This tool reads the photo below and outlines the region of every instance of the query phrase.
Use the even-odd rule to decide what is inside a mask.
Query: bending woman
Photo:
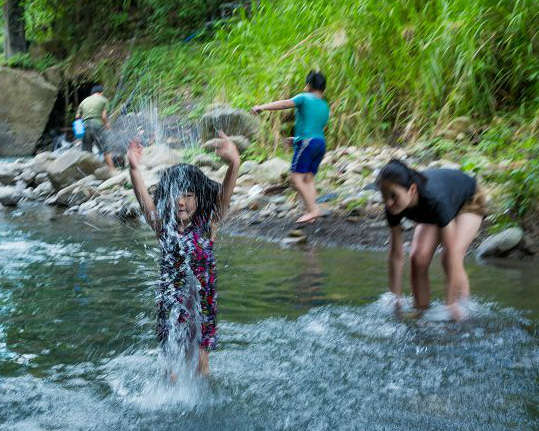
[[[442,263],[446,277],[446,303],[450,308],[454,319],[459,321],[462,317],[457,303],[469,297],[469,283],[463,261],[468,248],[478,231],[485,213],[485,197],[478,187],[475,179],[458,170],[444,169],[432,169],[419,172],[410,168],[401,161],[394,159],[382,168],[377,179],[377,185],[381,191],[385,202],[387,220],[391,230],[389,262],[389,288],[397,297],[397,311],[400,310],[401,285],[403,262],[403,247],[402,230],[400,223],[403,217],[417,222],[411,247],[411,283],[415,307],[419,310],[425,310],[430,304],[430,288],[428,270],[436,249],[441,244],[443,248]]]

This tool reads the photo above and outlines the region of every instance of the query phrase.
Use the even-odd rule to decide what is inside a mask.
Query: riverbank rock
[[[0,187],[0,204],[7,206],[16,206],[22,197],[20,190],[15,187],[11,186],[6,186],[4,187]]]
[[[56,160],[57,156],[51,152],[48,151],[37,154],[31,162],[30,169],[36,174],[46,173],[48,167]]]
[[[153,146],[146,147],[143,151],[143,157],[141,162],[141,166],[151,169],[159,166],[163,167],[170,166],[181,161],[182,155],[181,150],[174,150],[165,145],[151,145]]]
[[[214,105],[205,113],[199,123],[199,133],[202,142],[207,142],[217,137],[216,132],[220,130],[224,131],[228,136],[252,138],[259,131],[259,122],[257,118],[245,111],[240,109],[235,109],[227,105]]]
[[[15,178],[19,176],[23,168],[17,163],[11,163],[5,162],[7,163],[0,163],[0,184],[7,185],[11,185],[15,183]]]
[[[518,227],[513,227],[505,230],[497,234],[487,237],[481,244],[476,251],[476,255],[478,258],[497,257],[501,257],[505,255],[520,244],[524,236],[522,229]]]
[[[193,158],[192,164],[199,167],[207,167],[213,170],[218,170],[221,166],[222,164],[223,163],[208,154],[199,154]]]
[[[40,137],[43,133],[56,100],[58,88],[44,79],[40,74],[30,71],[10,68],[0,67],[0,156],[19,156],[32,154]]]
[[[281,178],[286,176],[290,168],[289,163],[282,159],[278,158],[274,158],[267,161],[258,166],[254,171],[254,175],[259,181],[264,182],[272,182],[272,183],[280,181]]]
[[[74,149],[65,152],[47,167],[47,173],[51,182],[56,190],[60,190],[89,175],[93,174],[97,168],[103,166],[91,153]]]
[[[258,167],[258,163],[254,161],[247,160],[241,164],[239,171],[239,175],[240,177],[246,174],[250,173]]]

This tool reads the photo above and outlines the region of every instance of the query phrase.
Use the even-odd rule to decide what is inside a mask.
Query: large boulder
[[[46,173],[47,169],[54,161],[57,157],[57,155],[51,152],[47,151],[36,155],[31,163],[30,167],[35,174]]]
[[[143,157],[141,161],[141,166],[150,169],[161,166],[162,167],[170,166],[181,161],[183,157],[183,153],[179,150],[174,150],[165,145],[154,145],[144,148],[143,153]]]
[[[249,147],[251,143],[250,139],[249,139],[244,136],[229,136],[230,140],[234,143],[237,149],[240,154],[244,153]],[[205,143],[203,146],[204,150],[214,151],[217,143],[221,140],[218,138],[214,138]]]
[[[97,160],[93,154],[75,149],[71,149],[64,153],[48,166],[47,173],[51,182],[56,190],[60,190],[77,181],[85,177],[94,173],[96,169],[103,165]]]
[[[490,236],[483,241],[476,251],[476,255],[478,258],[497,257],[503,256],[516,247],[517,247],[524,237],[524,233],[520,227],[513,227],[505,230],[497,234]]]
[[[202,143],[217,137],[216,132],[221,129],[229,136],[243,136],[247,138],[251,138],[259,131],[259,122],[257,118],[245,111],[240,109],[235,109],[226,105],[215,105],[208,110],[203,116],[199,124],[199,132]]]
[[[11,185],[15,183],[17,177],[22,173],[23,167],[18,163],[0,162],[0,185]]]
[[[253,173],[260,181],[273,183],[277,182],[289,172],[290,168],[290,164],[284,160],[279,158],[275,158],[267,161],[263,163],[256,168]]]
[[[16,156],[32,154],[39,139],[42,135],[57,97],[58,88],[46,80],[36,72],[0,67],[0,156]]]
[[[11,186],[7,186],[3,187],[0,187],[0,204],[7,206],[16,206],[21,198],[22,198],[21,191],[15,187]]]

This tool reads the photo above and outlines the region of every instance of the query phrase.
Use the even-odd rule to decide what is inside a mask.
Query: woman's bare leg
[[[436,249],[440,242],[439,229],[437,225],[429,224],[419,224],[415,229],[412,242],[410,255],[411,269],[411,282],[415,308],[424,309],[428,307],[430,303],[430,287],[428,270]]]
[[[466,213],[458,215],[454,220],[456,225],[455,251],[458,253],[460,265],[457,269],[458,273],[457,276],[460,281],[460,287],[456,293],[458,296],[454,297],[447,292],[446,301],[448,305],[453,305],[458,299],[467,299],[470,293],[469,280],[464,267],[464,258],[471,243],[476,236],[482,222],[482,218],[478,215],[471,213]],[[447,257],[445,248],[442,255],[442,262],[446,276],[448,272]]]

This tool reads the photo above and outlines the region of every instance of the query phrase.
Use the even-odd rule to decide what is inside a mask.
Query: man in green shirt
[[[103,95],[103,86],[97,85],[91,89],[91,95],[83,100],[79,106],[76,115],[77,119],[82,118],[85,125],[85,133],[83,138],[82,149],[91,153],[95,142],[100,152],[103,153],[105,161],[110,168],[114,170],[114,166],[110,152],[105,142],[103,135],[103,128],[110,129],[107,116],[108,101]]]

